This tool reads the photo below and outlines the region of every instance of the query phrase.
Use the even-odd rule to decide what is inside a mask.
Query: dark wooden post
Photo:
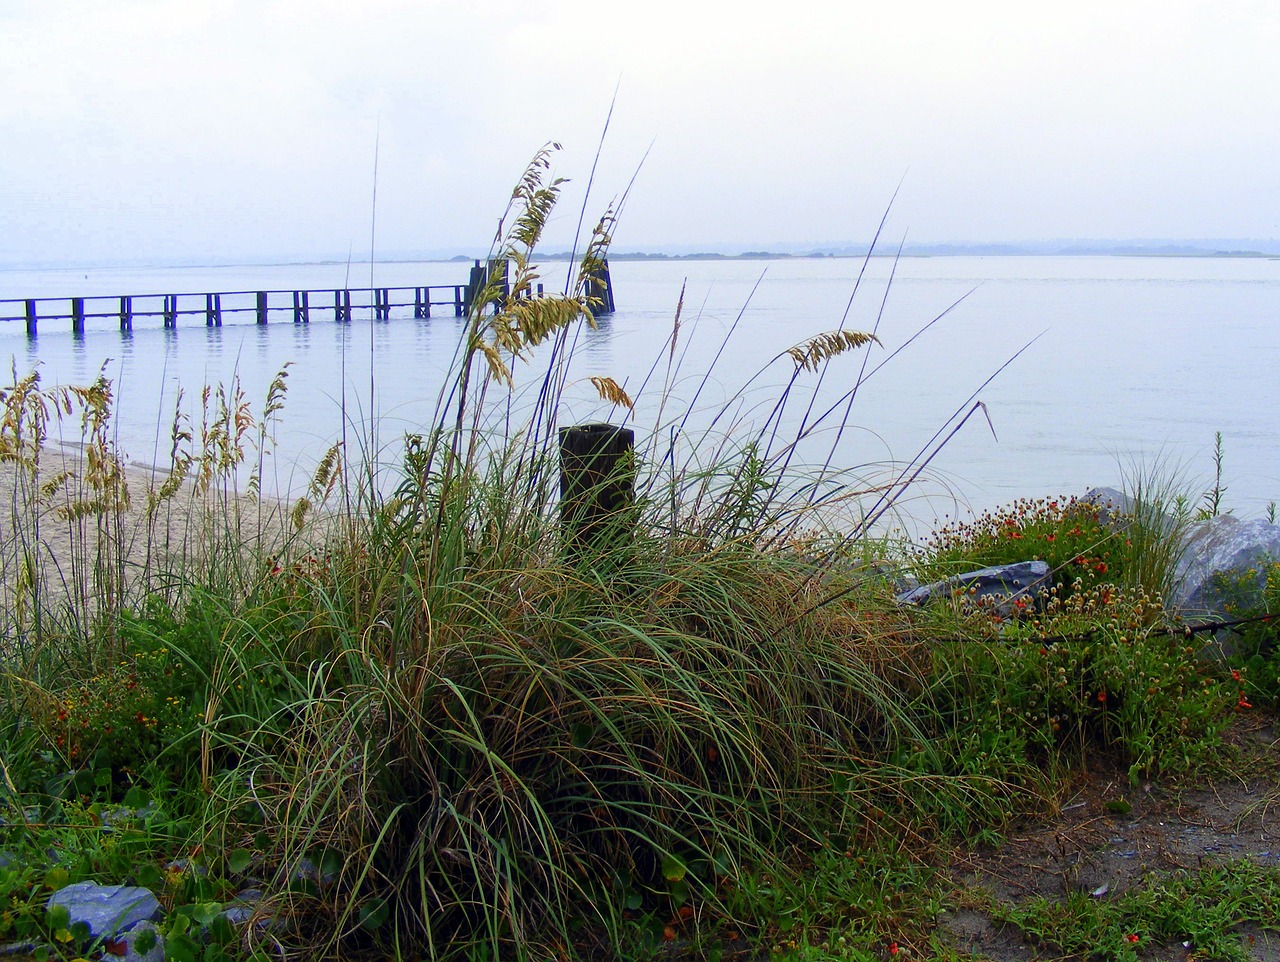
[[[486,270],[478,258],[471,269],[468,283],[465,290],[464,301],[464,311],[469,312],[475,300],[485,285],[487,280]]]
[[[177,295],[164,295],[163,314],[163,324],[166,329],[176,329],[177,309]]]
[[[74,297],[71,299],[72,333],[79,335],[84,335],[84,297]]]
[[[206,296],[206,327],[222,327],[222,320],[221,297],[220,293],[208,293]]]
[[[593,550],[602,558],[608,548],[622,546],[630,540],[635,522],[633,514],[635,472],[633,431],[604,423],[593,423],[559,429],[561,467],[560,487],[561,499],[561,521],[564,543],[571,556],[578,557]]]
[[[424,288],[415,288],[415,310],[414,317],[420,319],[430,319],[431,297],[431,290],[429,286]]]
[[[126,295],[120,296],[120,327],[121,331],[132,331],[133,327],[133,319],[132,296]]]
[[[26,331],[29,337],[34,337],[37,335],[37,303],[35,299],[28,299],[25,301],[26,323]]]
[[[454,287],[455,303],[455,316],[460,317],[464,315],[466,307],[466,296],[467,287],[459,285]]]
[[[265,326],[268,322],[268,294],[264,291],[260,291],[256,293],[256,314],[257,324]]]
[[[293,293],[294,305],[294,323],[309,323],[309,291],[296,291]]]
[[[335,321],[351,321],[351,298],[349,290],[334,290],[334,299]]]
[[[603,259],[598,267],[590,276],[587,283],[587,295],[596,298],[599,302],[593,313],[598,316],[615,312],[615,305],[611,278],[607,259]]]
[[[388,288],[383,288],[374,290],[375,304],[375,315],[378,319],[387,320],[390,316],[390,294]]]

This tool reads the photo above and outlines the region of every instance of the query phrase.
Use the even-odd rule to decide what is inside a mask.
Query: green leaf
[[[674,883],[683,881],[687,873],[687,867],[684,861],[675,855],[668,854],[663,856],[662,867],[662,874],[664,879],[669,882]]]
[[[368,931],[376,931],[387,919],[389,912],[389,907],[385,900],[376,899],[360,907],[359,922],[362,927]]]
[[[225,914],[220,912],[210,925],[210,935],[216,943],[229,944],[235,939],[235,932],[230,922]]]
[[[637,911],[643,906],[643,898],[640,893],[632,891],[627,894],[624,903],[626,909],[633,911]]]
[[[240,848],[231,851],[227,857],[227,865],[230,872],[234,874],[240,874],[246,871],[252,862],[253,858],[253,853],[249,850]]]
[[[145,789],[138,785],[134,785],[127,791],[122,800],[122,804],[129,808],[139,809],[144,808],[149,804],[150,800],[149,794]]]
[[[133,946],[137,954],[144,955],[150,953],[157,943],[157,935],[154,929],[148,927],[140,930],[134,940]]]
[[[164,882],[164,877],[159,867],[154,862],[142,862],[135,868],[135,878],[136,884],[142,887],[152,889],[160,888]]]
[[[193,905],[191,914],[192,918],[202,926],[206,926],[210,925],[223,909],[223,905],[219,902],[202,902]]]
[[[325,850],[322,855],[319,864],[319,876],[322,881],[331,876],[336,876],[341,872],[343,865],[343,859],[340,853],[332,850]]]
[[[65,905],[56,905],[49,908],[47,918],[48,927],[55,930],[66,929],[70,923],[69,911]],[[55,872],[62,872],[65,877],[65,870],[61,869],[54,869],[48,874],[52,875]]]
[[[165,949],[167,962],[196,962],[199,947],[189,936],[183,935],[174,936],[172,932],[166,942]]]
[[[677,908],[683,905],[688,901],[689,895],[689,885],[684,881],[672,882],[669,886],[668,896],[672,905]]]

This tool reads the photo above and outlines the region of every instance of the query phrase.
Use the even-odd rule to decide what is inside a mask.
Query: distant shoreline
[[[1263,249],[1215,247],[1173,243],[1156,245],[1087,243],[1059,246],[1048,244],[922,244],[907,246],[901,252],[886,245],[868,251],[869,245],[816,245],[813,250],[789,251],[758,249],[735,252],[708,250],[677,253],[662,251],[611,251],[608,256],[612,262],[752,261],[828,259],[966,257],[1095,257],[1280,260],[1280,241],[1266,241]],[[346,265],[367,265],[370,261],[319,256],[314,258],[289,257],[278,259],[242,260],[183,260],[170,262],[140,261],[84,263],[34,263],[0,264],[0,273],[32,271],[211,269]],[[459,254],[448,256],[397,251],[376,258],[375,264],[442,263],[469,263],[488,254]],[[567,262],[575,256],[568,250],[537,252],[534,259],[543,262]]]

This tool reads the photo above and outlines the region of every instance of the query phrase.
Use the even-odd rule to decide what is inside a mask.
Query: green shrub
[[[932,571],[956,572],[975,568],[1035,560],[1048,562],[1055,583],[1061,590],[1070,591],[1077,582],[1086,590],[1103,583],[1115,583],[1122,575],[1123,541],[1105,521],[1099,507],[1090,502],[1065,497],[1057,499],[1019,499],[1009,505],[981,513],[974,520],[944,526],[929,537],[924,546],[926,565]]]
[[[1078,582],[1065,598],[1055,593],[1042,614],[1023,622],[1007,623],[999,637],[939,643],[927,706],[938,714],[938,737],[948,742],[939,754],[957,764],[985,764],[994,778],[1001,770],[1013,774],[1058,763],[1077,764],[1089,757],[1108,756],[1127,768],[1135,780],[1140,774],[1185,772],[1214,763],[1235,694],[1185,638],[1162,628],[1159,605],[1138,590],[1100,584],[1087,589]]]
[[[50,746],[69,766],[78,767],[92,760],[100,766],[109,766],[127,776],[136,775],[139,766],[162,758],[176,746],[190,743],[204,705],[191,697],[191,686],[182,677],[186,665],[166,647],[133,651],[124,658],[82,681],[46,693],[33,719]]]
[[[1270,619],[1234,627],[1228,662],[1241,686],[1240,707],[1249,707],[1254,703],[1274,707],[1280,703],[1280,620]],[[1221,576],[1215,582],[1224,599],[1224,611],[1230,619],[1247,619],[1270,615],[1280,616],[1280,561],[1269,561],[1257,568],[1252,568],[1235,577]]]

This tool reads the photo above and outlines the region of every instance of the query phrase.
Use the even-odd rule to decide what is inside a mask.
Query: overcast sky
[[[976,242],[1066,238],[1280,238],[1280,4],[1272,0],[919,0],[812,2],[405,0],[0,0],[0,263],[332,255],[369,251],[376,142],[378,251],[484,249],[515,178],[542,142],[563,143],[555,170],[573,181],[550,241],[566,245],[615,88],[617,100],[590,207],[596,214],[625,187],[648,149],[617,234],[617,249],[803,244],[867,239],[901,180],[889,230],[895,240]]]

